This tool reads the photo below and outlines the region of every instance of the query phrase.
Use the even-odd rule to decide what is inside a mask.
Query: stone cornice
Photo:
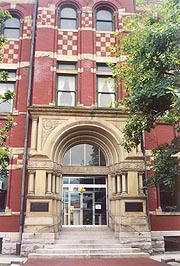
[[[121,109],[117,109],[105,108],[104,109],[100,108],[95,108],[97,107],[92,108],[74,107],[65,107],[37,106],[32,106],[28,108],[28,109],[31,115],[39,115],[53,116],[57,115],[66,116],[73,116],[90,117],[88,116],[97,117],[112,117],[113,119],[118,117],[121,118],[127,118],[127,114],[124,113]]]

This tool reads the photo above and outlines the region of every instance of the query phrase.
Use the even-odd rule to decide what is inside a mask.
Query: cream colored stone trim
[[[117,63],[118,61],[119,60],[113,57],[101,57],[97,56],[96,59],[97,64],[99,62],[100,63],[104,63],[108,62]]]
[[[55,5],[49,3],[48,6],[49,7],[38,7],[38,10],[44,11],[48,11],[51,10],[55,11],[56,9]]]
[[[85,59],[90,60],[96,60],[96,55],[94,54],[78,54],[78,59],[81,60]]]
[[[45,29],[43,28],[47,28],[55,30],[57,29],[57,26],[49,25],[48,24],[46,25],[37,24],[37,28],[40,28],[38,29],[42,28]]]
[[[11,9],[15,9],[16,7],[16,3],[11,3]]]
[[[56,58],[58,62],[59,61],[72,61],[76,62],[78,60],[78,56],[63,55],[57,54]]]
[[[87,6],[83,7],[82,8],[82,13],[86,13],[91,14],[91,18],[92,16],[92,8]]]
[[[39,58],[40,57],[48,57],[53,59],[56,58],[56,53],[51,52],[47,51],[36,51],[35,53],[35,57]]]
[[[83,27],[79,28],[81,31],[85,31],[83,30],[88,31],[94,31],[96,30],[91,28],[93,27]]]
[[[18,66],[18,64],[7,64],[1,63],[0,65],[0,69],[1,69],[10,70],[8,69],[16,70]]]
[[[21,62],[18,64],[18,68],[29,67],[30,66],[30,62],[26,61],[28,62],[23,61],[25,62]]]

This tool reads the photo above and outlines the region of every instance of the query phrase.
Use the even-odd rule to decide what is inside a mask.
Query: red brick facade
[[[32,78],[30,98],[30,107],[34,117],[39,116],[36,106],[42,107],[42,112],[44,117],[52,112],[47,108],[55,108],[59,115],[65,116],[67,112],[61,114],[61,106],[57,106],[57,95],[56,91],[57,77],[57,63],[70,63],[75,62],[77,66],[76,72],[68,72],[64,75],[75,73],[76,77],[76,107],[85,110],[87,109],[89,113],[83,115],[89,117],[93,120],[93,112],[101,111],[101,107],[97,107],[97,84],[96,77],[98,74],[96,68],[96,64],[103,64],[112,61],[113,56],[110,47],[116,44],[116,39],[113,32],[102,31],[96,31],[96,10],[101,7],[109,8],[113,12],[114,24],[114,31],[122,31],[122,17],[134,12],[134,4],[132,0],[124,1],[120,2],[116,0],[106,1],[90,1],[80,0],[76,1],[38,0],[38,10],[35,28],[35,42],[32,63],[30,57],[32,48],[33,14],[35,6],[33,1],[24,1],[21,3],[6,0],[0,2],[2,8],[11,12],[14,17],[15,13],[19,18],[21,23],[19,39],[8,39],[6,45],[1,51],[2,61],[0,64],[1,69],[16,71],[16,82],[15,91],[16,95],[14,100],[13,113],[14,121],[18,124],[11,130],[7,144],[12,148],[5,210],[0,213],[0,232],[19,232],[19,223],[21,192],[23,161],[26,120],[28,89],[29,80]],[[175,231],[180,232],[180,222],[178,213],[175,215],[160,214],[157,210],[159,207],[159,192],[154,188],[149,189],[148,205],[148,209],[150,217],[152,231]],[[163,142],[169,142],[172,138],[174,133],[172,128],[166,125],[160,125],[150,133],[146,134],[145,141],[149,159],[150,157],[150,151],[154,146]],[[58,20],[59,10],[65,5],[77,8],[77,30],[65,30],[60,28]],[[27,161],[33,154],[32,134],[32,122],[29,118],[28,148],[32,150],[28,155]],[[24,204],[24,214],[26,214],[26,199],[28,191],[28,174],[26,174],[24,189],[25,189]],[[117,90],[117,99],[121,98],[124,93],[121,86]],[[118,110],[112,110],[112,117],[119,119]],[[45,139],[50,132],[46,124],[47,133],[42,134],[45,144]],[[32,75],[30,78],[30,64],[33,64]],[[106,108],[107,113],[111,113],[111,109]],[[74,120],[76,117],[76,111],[74,111]],[[60,74],[65,74],[62,70]],[[1,114],[2,119],[5,114]],[[51,129],[55,128],[56,124]]]

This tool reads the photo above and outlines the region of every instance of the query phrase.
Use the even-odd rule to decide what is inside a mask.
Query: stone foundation
[[[55,234],[53,233],[23,233],[23,236],[21,248],[21,256],[26,256],[30,253],[36,252],[35,251],[36,249],[43,248],[48,245],[49,246],[54,244],[55,242]]]
[[[0,238],[4,239],[2,241],[2,254],[7,255],[7,254],[10,255],[15,255],[16,253],[16,244],[18,241],[19,233],[16,233],[11,232],[7,233],[0,233]]]
[[[121,244],[123,244],[127,245],[127,244],[131,245],[132,248],[140,248],[142,252],[145,252],[151,254],[153,253],[151,238],[151,233],[147,232],[120,232],[119,235],[119,239]]]

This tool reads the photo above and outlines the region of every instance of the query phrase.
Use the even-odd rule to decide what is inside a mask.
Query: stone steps
[[[149,257],[149,253],[144,253],[138,248],[133,248],[130,243],[126,244],[120,244],[119,240],[114,237],[114,233],[107,227],[95,227],[83,227],[63,227],[59,237],[54,245],[47,245],[43,248],[36,250],[36,253],[29,254],[29,258],[116,258],[139,257]]]
[[[149,254],[147,253],[141,253],[143,252],[137,253],[111,253],[107,252],[109,253],[104,254],[106,253],[88,254],[90,253],[82,254],[77,254],[79,253],[71,254],[65,254],[67,253],[61,254],[43,254],[33,253],[29,254],[28,258],[33,259],[31,258],[35,259],[44,258],[44,259],[57,258],[141,258],[139,257],[148,258],[149,256]]]

